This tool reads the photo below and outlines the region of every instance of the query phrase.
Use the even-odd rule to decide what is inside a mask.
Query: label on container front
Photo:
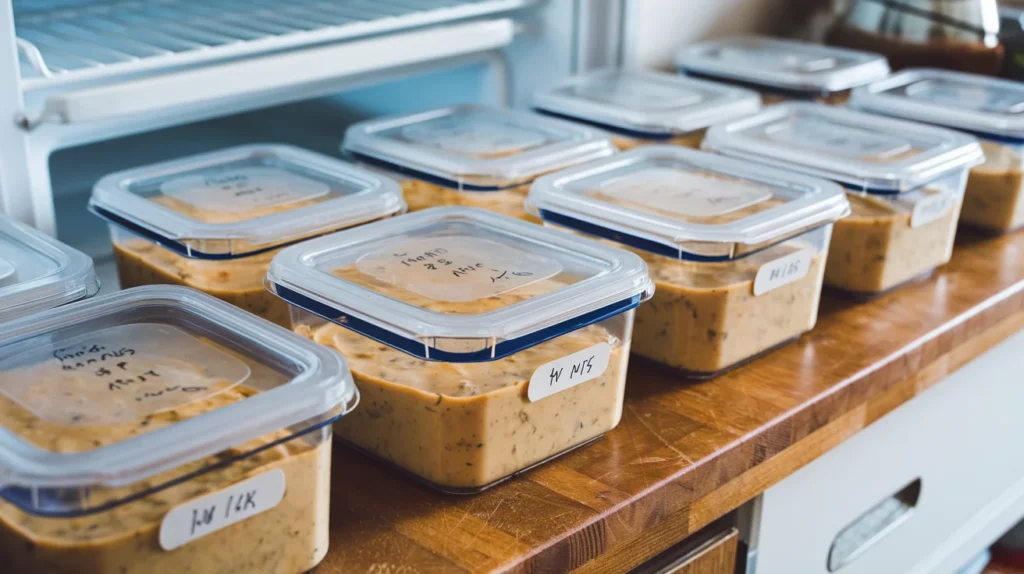
[[[16,270],[13,264],[5,259],[0,258],[0,283],[4,282],[15,274]]]
[[[760,266],[755,276],[753,287],[753,295],[759,296],[790,283],[797,281],[805,277],[811,268],[812,250],[806,249],[779,258]]]
[[[410,141],[464,155],[475,156],[492,156],[509,155],[545,144],[549,140],[545,133],[498,118],[490,118],[474,115],[465,117],[457,116],[446,116],[420,124],[411,125],[402,129],[402,136]]]
[[[558,261],[542,255],[521,250],[510,245],[479,237],[454,235],[441,237],[421,237],[394,241],[361,257],[355,264],[360,271],[382,281],[434,300],[452,302],[468,302],[495,296],[547,279],[561,273],[563,267]]]
[[[330,194],[330,186],[326,183],[276,168],[263,166],[253,166],[220,171],[213,173],[182,176],[166,181],[159,187],[163,194],[204,210],[231,213],[239,213],[316,199]]]
[[[739,180],[667,167],[655,167],[610,179],[599,186],[602,194],[618,199],[650,208],[690,217],[709,217],[722,215],[752,206],[771,199],[774,194],[767,188]]]
[[[702,102],[704,98],[701,93],[680,87],[640,78],[629,78],[623,79],[612,77],[598,82],[582,85],[575,89],[580,96],[594,100],[608,103],[628,109],[671,109],[695,105]]]
[[[175,327],[161,324],[139,323],[112,327],[31,348],[8,347],[0,360],[0,392],[43,420],[70,426],[92,426],[139,421],[147,415],[177,408],[212,396],[234,387],[249,377],[250,369],[244,362]]]
[[[820,152],[878,162],[891,161],[913,149],[913,144],[903,137],[832,122],[817,118],[800,118],[796,120],[774,125],[766,129],[766,137],[785,144]]]
[[[542,365],[533,372],[528,389],[528,397],[531,402],[537,401],[552,395],[601,376],[608,367],[612,347],[607,342],[602,342],[587,348]]]
[[[274,469],[242,481],[224,489],[192,500],[175,507],[164,516],[159,533],[159,544],[163,550],[170,551],[197,539],[276,507],[282,501],[286,488],[285,473],[280,469]]]
[[[911,228],[916,228],[940,219],[948,213],[955,203],[955,199],[951,194],[945,193],[934,193],[916,202],[911,213],[910,224]]]

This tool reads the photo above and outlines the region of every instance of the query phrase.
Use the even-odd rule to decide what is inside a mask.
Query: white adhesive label
[[[753,285],[753,295],[759,296],[785,285],[799,280],[806,276],[810,269],[812,256],[811,251],[805,249],[779,258],[764,264],[758,270]]]
[[[445,237],[408,239],[395,241],[361,257],[356,264],[360,271],[382,281],[438,301],[457,302],[474,301],[498,295],[555,276],[563,270],[561,264],[556,260],[484,238],[467,236],[449,236]]]
[[[403,137],[411,141],[463,155],[478,156],[506,155],[542,145],[548,141],[547,136],[542,132],[496,119],[477,116],[462,117],[447,116],[424,123],[407,126],[402,131]]]
[[[531,402],[537,401],[580,384],[596,378],[602,375],[608,367],[612,347],[607,342],[602,342],[543,365],[536,369],[531,378],[528,389],[528,397]]]
[[[140,323],[113,327],[11,354],[0,359],[0,392],[41,418],[58,424],[88,426],[123,423],[139,420],[147,415],[180,407],[230,389],[248,378],[251,370],[242,361],[172,326]]]
[[[0,258],[0,282],[4,282],[15,274],[16,270],[13,264],[5,259]]]
[[[819,72],[837,67],[840,62],[835,58],[782,50],[769,47],[722,47],[717,54],[722,61],[733,62],[746,66],[775,71]]]
[[[904,91],[907,96],[957,108],[1004,114],[1019,114],[1024,112],[1024,89],[1009,89],[1000,87],[982,86],[957,81],[939,80],[925,80],[908,86]]]
[[[699,104],[705,99],[700,93],[683,88],[640,79],[622,79],[610,78],[604,81],[585,85],[577,88],[579,94],[584,97],[629,109],[645,108],[650,109],[672,109]]]
[[[285,473],[280,469],[274,469],[250,478],[219,491],[197,498],[173,508],[164,516],[159,533],[159,544],[163,550],[170,551],[197,539],[276,507],[282,501],[286,488]]]
[[[758,204],[772,198],[773,194],[767,188],[736,180],[731,180],[700,173],[664,167],[655,167],[608,180],[600,185],[600,191],[605,195],[651,208],[691,217],[708,217],[722,215]]]
[[[815,118],[804,118],[797,121],[778,124],[769,128],[765,133],[770,139],[803,148],[846,156],[877,161],[887,160],[913,149],[912,143],[903,137],[831,122]]]
[[[221,171],[215,173],[184,176],[166,181],[159,187],[163,194],[204,210],[231,213],[242,213],[253,210],[279,206],[315,199],[329,194],[330,186],[326,183],[276,168],[263,166],[254,166]]]
[[[910,227],[915,228],[925,225],[941,218],[946,215],[953,206],[955,201],[952,195],[944,193],[938,193],[928,196],[915,203],[910,220]]]

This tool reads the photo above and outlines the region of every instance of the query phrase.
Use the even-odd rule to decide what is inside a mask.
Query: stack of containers
[[[116,574],[126,572],[275,572],[298,574],[317,566],[328,549],[331,446],[330,424],[354,405],[358,396],[342,356],[207,295],[179,286],[152,286],[128,290],[6,322],[0,338],[0,554],[5,572],[45,572],[49,574]]]
[[[533,107],[542,113],[596,126],[608,132],[619,149],[626,150],[642,144],[666,143],[693,148],[699,147],[706,128],[714,123],[749,115],[760,109],[760,97],[754,91],[660,72],[606,69],[570,78],[551,90],[535,94]]]
[[[530,183],[538,176],[583,162],[610,155],[616,151],[610,139],[599,130],[532,113],[473,105],[463,105],[403,116],[378,118],[353,125],[346,132],[342,150],[356,160],[381,168],[401,181],[403,192],[411,212],[431,207],[457,205],[483,208],[521,219],[530,219],[522,207]]]
[[[633,250],[645,260],[658,290],[651,301],[638,308],[634,331],[635,353],[699,377],[710,377],[793,339],[812,328],[816,321],[826,257],[833,222],[847,214],[850,208],[840,185],[695,150],[660,145],[644,147],[541,178],[532,187],[526,206],[546,222],[584,233]]]
[[[198,289],[287,327],[288,307],[265,291],[262,281],[274,253],[281,247],[317,235],[395,215],[406,210],[397,182],[326,156],[285,145],[247,145],[110,174],[96,183],[89,208],[109,222],[121,287],[155,284],[178,284]]]
[[[617,425],[621,417],[635,306],[650,297],[653,287],[643,260],[628,252],[484,210],[462,207],[429,209],[290,246],[274,258],[267,279],[268,287],[294,307],[293,321],[298,332],[347,356],[364,399],[360,408],[334,426],[342,439],[407,471],[443,491],[475,492],[596,438]]]
[[[1015,230],[1024,225],[1024,94],[1024,86],[1019,82],[944,70],[910,69],[894,75],[889,78],[855,90],[850,105],[869,112],[939,125],[972,133],[979,138],[986,158],[984,163],[973,168],[969,176],[960,219],[962,223],[999,233]]]
[[[847,101],[853,88],[884,78],[890,72],[887,60],[878,54],[794,41],[755,36],[740,36],[686,46],[675,55],[675,64],[681,72],[691,76],[741,84],[759,91],[765,104],[791,99],[810,100],[831,104],[841,104]]]
[[[835,224],[824,283],[862,297],[871,297],[929,273],[950,259],[969,168],[983,161],[982,149],[973,137],[949,130],[818,104],[794,103],[773,106],[750,118],[721,124],[710,129],[702,146],[715,152],[796,172],[830,179],[846,187],[853,214]]]

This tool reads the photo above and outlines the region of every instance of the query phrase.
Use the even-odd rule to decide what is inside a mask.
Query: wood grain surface
[[[639,565],[753,497],[888,412],[922,392],[965,363],[1024,327],[1024,232],[998,238],[984,238],[961,232],[953,261],[932,276],[866,303],[854,303],[830,294],[824,298],[817,328],[796,342],[709,382],[689,383],[670,370],[636,360],[631,364],[622,423],[603,439],[476,496],[439,494],[341,445],[335,448],[330,550],[317,574],[344,572],[399,573],[465,571],[561,572],[576,569],[585,572],[621,572]]]

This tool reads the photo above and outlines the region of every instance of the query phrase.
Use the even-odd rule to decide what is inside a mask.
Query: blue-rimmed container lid
[[[1021,82],[960,72],[932,69],[907,69],[880,81],[855,89],[849,105],[865,111],[964,130],[984,136],[1024,142],[1024,86]]]
[[[4,217],[0,217],[0,321],[6,321],[33,312],[58,306],[92,296],[99,290],[99,284],[91,258],[35,229]]]
[[[344,152],[357,159],[447,187],[467,191],[490,191],[509,188],[528,183],[540,175],[614,153],[616,149],[607,135],[598,130],[534,113],[475,105],[461,105],[408,115],[373,119],[352,125],[346,132],[342,147]]]
[[[89,208],[111,222],[188,257],[212,259],[226,259],[263,252],[303,239],[400,213],[406,209],[400,188],[393,180],[339,160],[293,146],[274,144],[255,144],[226,149],[132,169],[105,176],[95,185]]]
[[[637,137],[661,139],[706,128],[713,123],[751,114],[760,109],[760,95],[750,90],[661,72],[606,69],[570,78],[550,90],[535,94],[533,99],[534,107],[543,112],[589,123]]]
[[[633,308],[654,293],[645,263],[634,253],[480,209],[452,207],[424,210],[319,238],[285,249],[274,257],[267,276],[267,287],[289,303],[422,359],[450,362],[483,362],[497,359]]]
[[[0,497],[29,513],[47,516],[74,516],[98,512],[142,497],[331,423],[353,406],[359,396],[344,359],[339,354],[212,297],[182,286],[148,286],[123,291],[6,322],[0,338]],[[183,471],[152,478],[183,466]],[[189,464],[206,459],[207,465]]]
[[[669,257],[701,261],[719,261],[733,259],[839,219],[850,211],[843,188],[833,182],[760,166],[745,161],[674,146],[646,146],[540,178],[532,187],[526,203],[527,209],[544,220]]]
[[[832,180],[856,190],[885,194],[901,193],[912,190],[951,172],[973,166],[984,160],[984,155],[978,141],[970,135],[942,128],[826,105],[806,103],[788,103],[769,107],[754,116],[713,126],[707,133],[702,143],[704,149]]]
[[[675,55],[674,64],[684,73],[723,79],[783,91],[795,92],[815,96],[844,91],[885,77],[890,71],[885,56],[873,53],[789,40],[757,36],[736,36],[682,47]]]

